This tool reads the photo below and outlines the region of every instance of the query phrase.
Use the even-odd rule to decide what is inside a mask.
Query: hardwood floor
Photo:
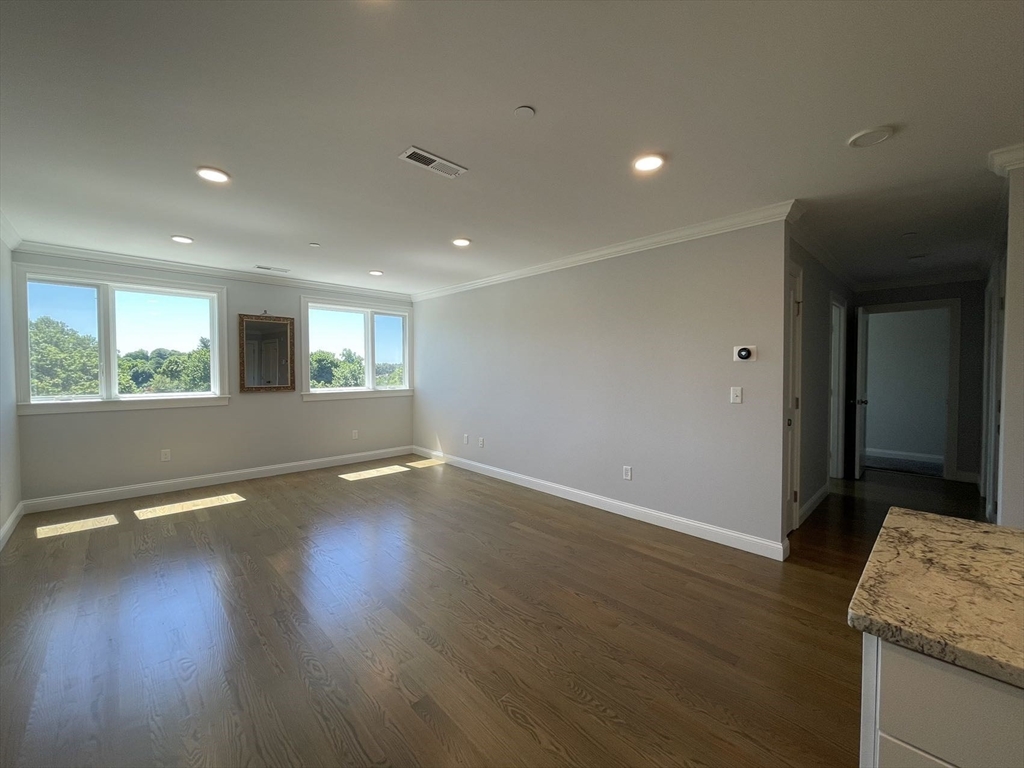
[[[846,606],[888,504],[970,511],[973,501],[941,480],[876,478],[844,489],[853,495],[829,497],[792,538],[792,559],[781,564],[440,464],[348,482],[339,474],[420,460],[408,457],[24,517],[0,559],[0,766],[274,766],[855,765],[858,740],[860,637],[845,624]],[[38,527],[113,514],[114,525],[37,538]],[[244,498],[213,506],[186,504],[141,521],[133,511],[230,495]]]

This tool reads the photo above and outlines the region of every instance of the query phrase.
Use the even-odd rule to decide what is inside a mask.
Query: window
[[[316,302],[303,298],[306,320],[304,333],[308,358],[308,394],[318,394],[373,391],[378,390],[409,390],[407,314],[400,312],[371,310]]]
[[[404,342],[405,338],[405,318],[401,315],[382,314],[374,313],[374,365],[375,389],[398,389],[406,387]]]
[[[33,406],[68,404],[69,408],[83,407],[81,401],[99,403],[95,407],[144,407],[142,401],[168,401],[177,398],[220,398],[222,381],[226,380],[222,358],[223,288],[192,289],[169,283],[139,285],[115,282],[108,276],[47,267],[16,265],[20,285],[24,285],[23,308],[17,312],[23,325],[19,338],[26,342],[19,358],[26,364],[19,375],[19,402]]]
[[[98,291],[97,287],[43,282],[28,282],[28,292],[30,393],[32,399],[89,397],[98,398],[100,394],[100,368]]]
[[[366,351],[367,313],[330,308],[310,306],[308,314],[310,350],[310,389],[344,389],[367,388],[366,371]]]
[[[211,394],[211,370],[212,298],[208,297],[127,289],[115,289],[115,334],[117,354],[117,394],[124,396],[177,393]]]

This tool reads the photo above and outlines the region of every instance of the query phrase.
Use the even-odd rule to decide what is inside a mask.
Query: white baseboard
[[[420,447],[415,445],[412,451],[425,457],[442,459],[454,466],[617,514],[780,561],[789,556],[789,541],[776,542],[705,523],[684,518],[536,478]]]
[[[398,456],[413,453],[413,446],[402,446],[394,448],[238,470],[89,491],[30,499],[22,502],[23,512],[27,514],[99,503],[258,478],[318,469]]]
[[[798,516],[797,526],[798,528],[817,507],[829,494],[829,484],[827,481],[824,486],[817,491],[814,495],[803,504],[800,508]]]
[[[0,529],[0,551],[4,547],[15,529],[19,520],[25,512],[24,502],[22,501],[15,507],[10,516]]]
[[[865,448],[865,456],[871,456],[881,458],[890,458],[933,463],[942,464],[945,458],[941,455],[937,455],[898,451],[873,448]]]

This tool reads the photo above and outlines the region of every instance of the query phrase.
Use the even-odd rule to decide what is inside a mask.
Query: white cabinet
[[[1024,690],[965,669],[883,641],[865,633],[862,703],[861,765],[867,768],[906,768],[946,766],[969,768],[1024,766]]]

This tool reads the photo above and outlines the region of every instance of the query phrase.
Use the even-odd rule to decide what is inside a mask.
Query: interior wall
[[[412,396],[403,396],[303,402],[299,382],[295,392],[239,393],[238,313],[296,317],[296,334],[301,333],[300,300],[302,289],[240,280],[227,280],[14,252],[17,262],[54,265],[148,278],[183,281],[196,284],[227,286],[227,332],[229,405],[164,409],[25,415],[19,416],[23,498],[28,499],[115,487],[408,446],[412,443]],[[171,462],[159,462],[159,452],[168,447],[172,452]],[[359,430],[359,440],[351,440],[351,430]],[[329,297],[331,292],[317,291],[318,295]]]
[[[863,306],[956,298],[960,298],[960,353],[957,440],[957,470],[961,480],[976,482],[981,463],[981,449],[983,410],[985,313],[985,280],[968,282],[896,288],[856,293],[855,300],[856,306]],[[852,439],[852,429],[847,429],[848,441]],[[853,450],[848,444],[848,452]]]
[[[781,543],[783,361],[784,331],[784,224],[777,222],[416,303],[416,381],[414,438],[418,446],[686,519]],[[757,345],[757,362],[732,362],[732,350],[736,345]],[[730,386],[743,386],[743,404],[729,404]],[[633,467],[633,481],[623,480],[623,465]]]
[[[801,433],[800,500],[809,501],[829,485],[829,471],[831,340],[831,310],[832,294],[836,294],[846,299],[849,307],[851,293],[848,288],[790,233],[788,240],[789,257],[803,269],[801,400]]]
[[[12,277],[12,254],[7,245],[0,240],[0,531],[4,528],[22,498],[20,477],[21,467],[16,401],[13,332]]]
[[[866,409],[865,431],[865,452],[877,456],[942,463],[946,448],[947,404],[949,373],[950,314],[947,308],[870,314],[868,318],[867,397],[871,405]]]
[[[1005,282],[1005,302],[1002,394],[1001,398],[1000,467],[997,519],[1000,524],[1024,528],[1024,346],[1021,341],[1024,337],[1024,168],[1018,168],[1009,172],[1009,209]]]

